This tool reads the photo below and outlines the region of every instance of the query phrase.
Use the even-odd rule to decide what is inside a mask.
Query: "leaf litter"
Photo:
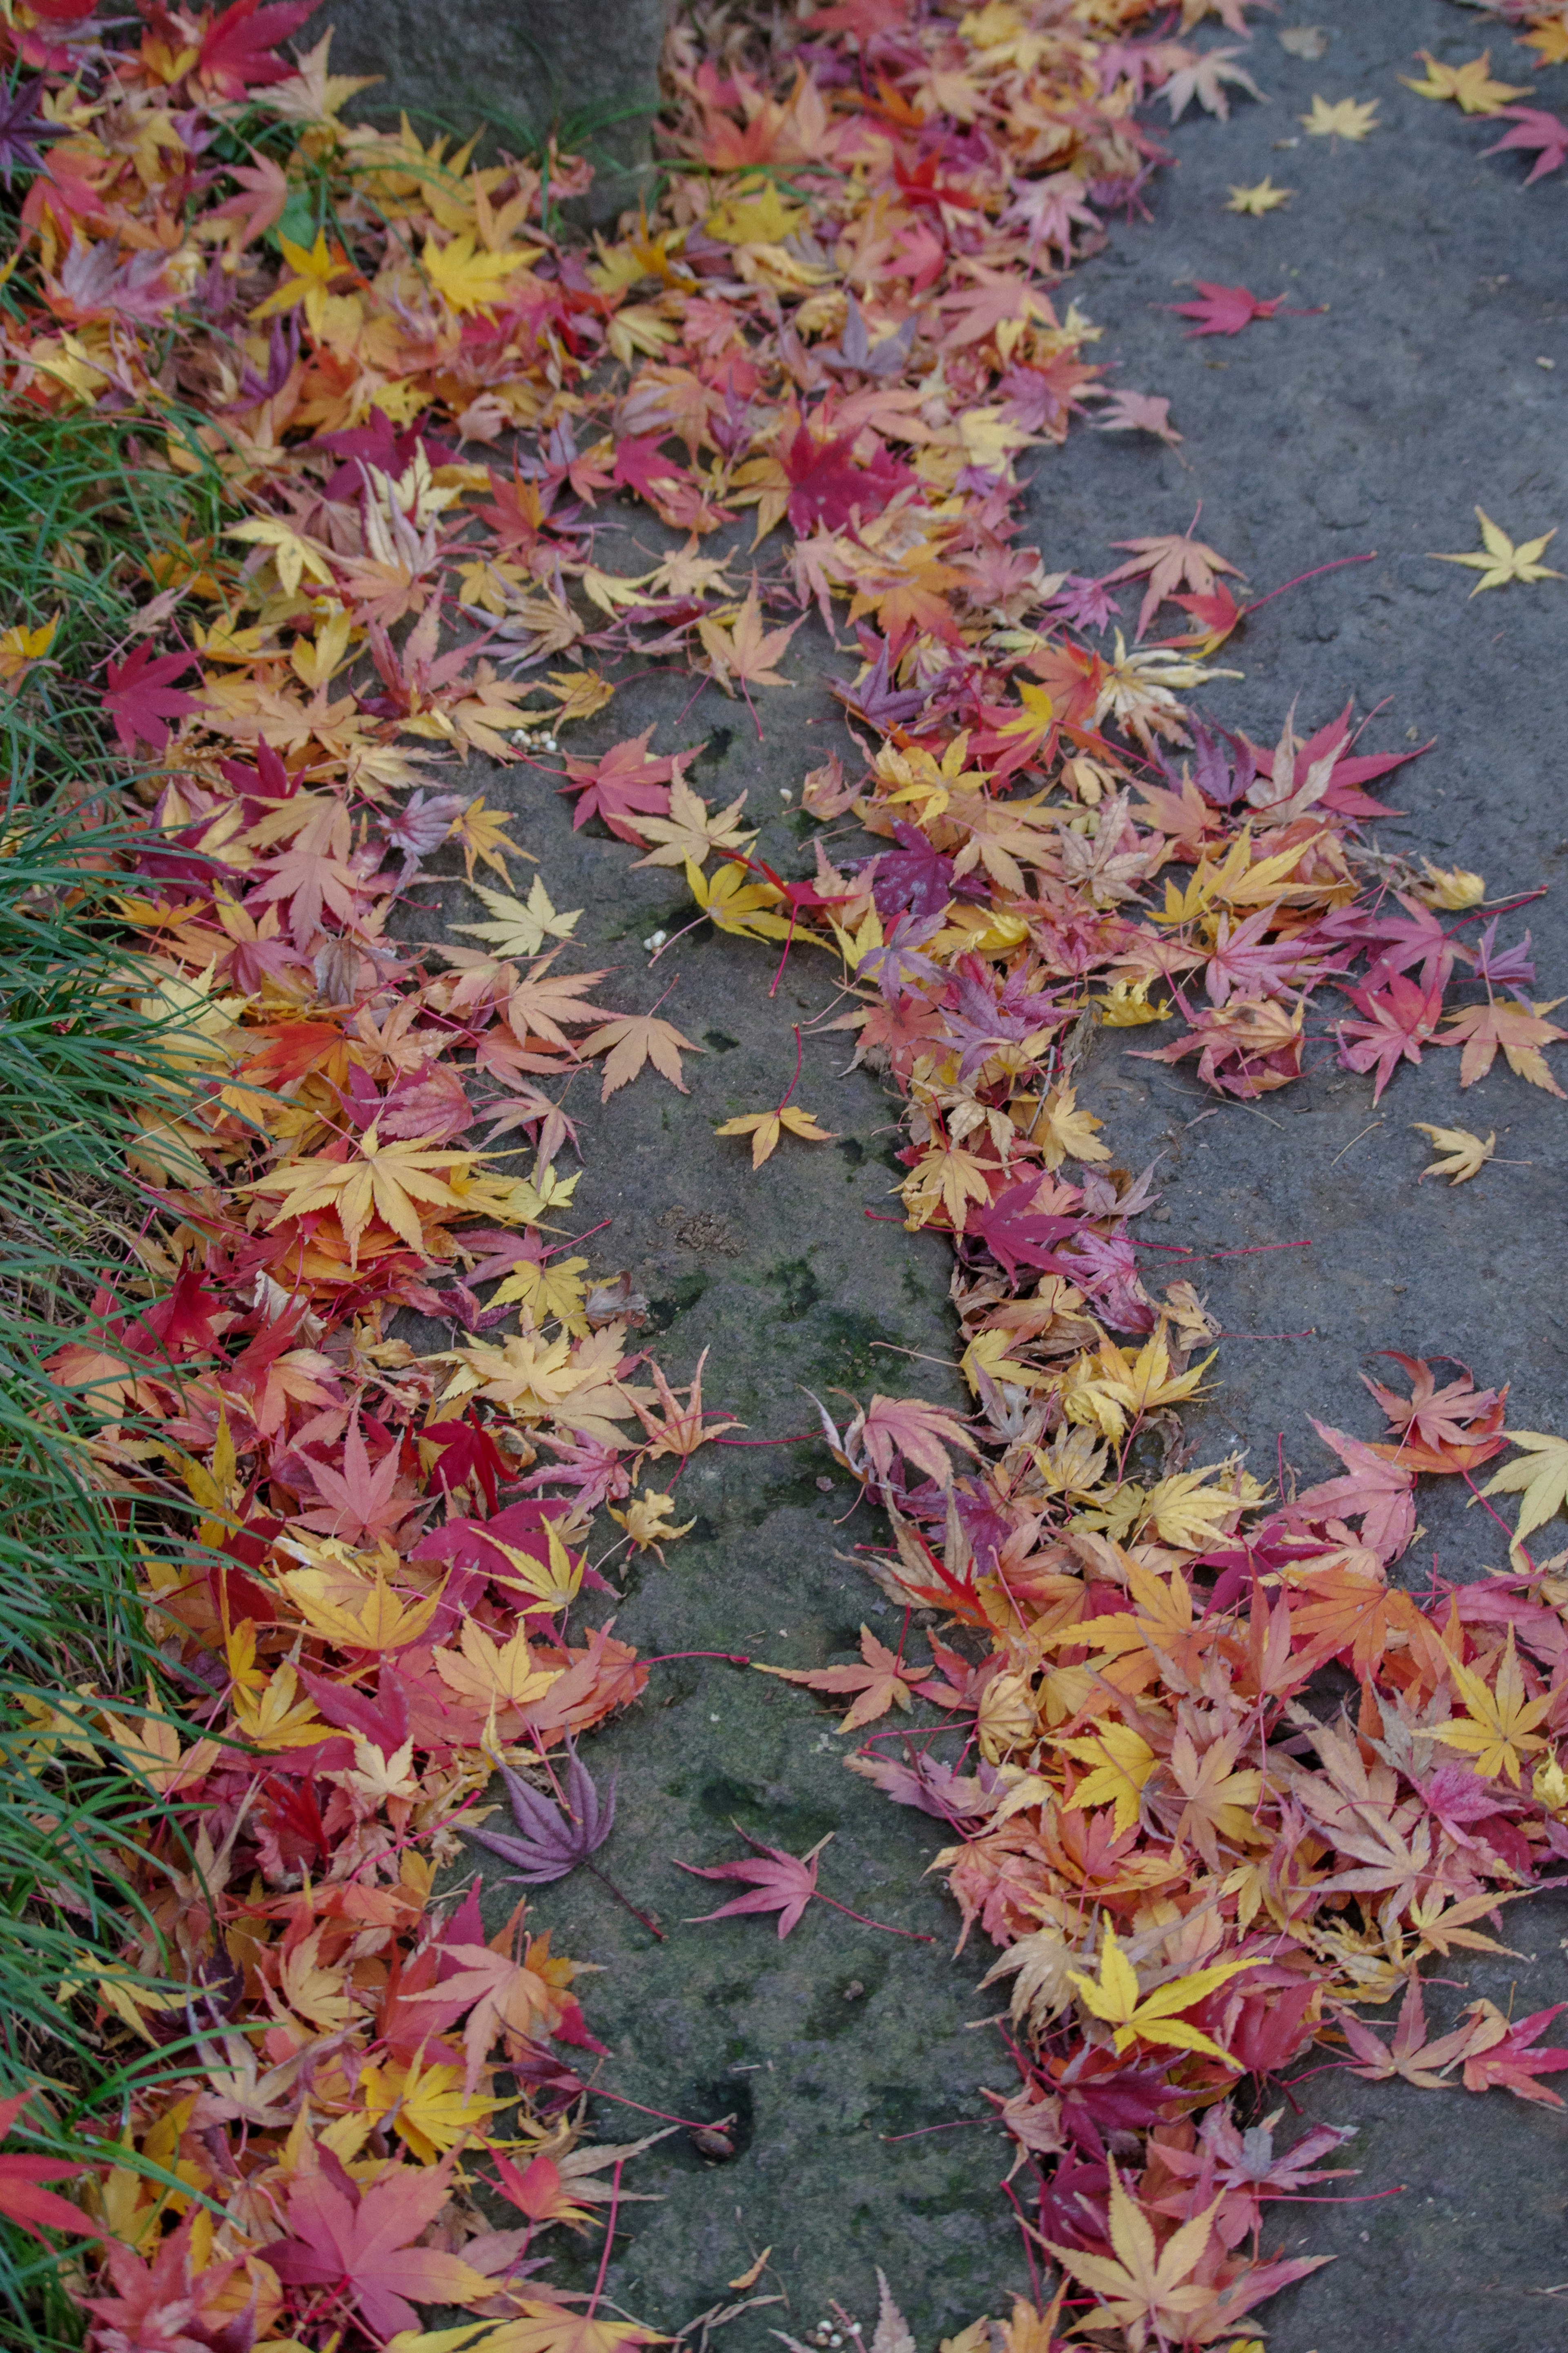
[[[902,1095],[910,1228],[951,1235],[968,1416],[876,1396],[822,1438],[894,1534],[865,1564],[884,1594],[936,1611],[928,1661],[867,1635],[858,1666],[767,1670],[838,1700],[843,1731],[934,1704],[901,1762],[872,1745],[847,1763],[940,1821],[966,1938],[978,1926],[1009,1977],[1017,2089],[994,2095],[1035,2209],[1025,2227],[1098,2302],[1079,2326],[1209,2344],[1318,2258],[1264,2259],[1262,2207],[1340,2137],[1320,2126],[1276,2159],[1231,2105],[1320,2039],[1339,2037],[1361,2071],[1553,2103],[1551,2011],[1426,2036],[1418,1967],[1427,1954],[1497,1949],[1500,1909],[1568,1853],[1557,1668],[1568,1620],[1564,1561],[1525,1542],[1563,1506],[1568,1444],[1503,1425],[1506,1397],[1405,1359],[1410,1396],[1378,1387],[1385,1443],[1319,1427],[1343,1470],[1302,1493],[1263,1487],[1238,1460],[1133,1476],[1133,1445],[1201,1389],[1218,1336],[1184,1279],[1152,1290],[1137,1243],[1152,1187],[1113,1166],[1072,1072],[1084,1018],[1184,1026],[1155,1057],[1241,1103],[1301,1074],[1306,1012],[1323,988],[1360,1017],[1336,1025],[1340,1061],[1382,1089],[1429,1045],[1559,1094],[1527,940],[1500,950],[1483,885],[1368,852],[1369,786],[1419,754],[1365,753],[1350,713],[1255,744],[1184,701],[1245,614],[1224,554],[1184,533],[1131,542],[1099,580],[1047,574],[1013,514],[1020,456],[1079,420],[1175,439],[1167,402],[1116,386],[1037,269],[1067,268],[1163,159],[1132,106],[1259,99],[1238,49],[1186,46],[1200,19],[1245,34],[1242,0],[1164,13],[1132,0],[1110,29],[1035,29],[1029,8],[996,0],[959,23],[876,0],[816,11],[810,42],[671,47],[670,194],[590,252],[553,210],[587,165],[536,166],[344,123],[353,82],[279,52],[304,5],[181,18],[183,47],[57,0],[47,36],[8,26],[7,184],[26,174],[4,364],[13,399],[62,418],[108,404],[136,413],[143,463],[189,472],[210,460],[237,518],[195,551],[150,551],[142,640],[90,690],[124,762],[143,845],[126,861],[150,1003],[165,1012],[201,1088],[149,1121],[136,1155],[149,1222],[133,1260],[105,1282],[97,1326],[50,1368],[100,1415],[95,1475],[171,1521],[166,1559],[148,1559],[151,1622],[197,1700],[190,1743],[93,1692],[31,1727],[41,1752],[114,1744],[152,1790],[179,1796],[144,1856],[147,1910],[90,2000],[129,2061],[195,2020],[196,2048],[139,2074],[84,2190],[110,2227],[84,2296],[97,2337],[117,2348],[421,2337],[420,2304],[465,2306],[495,2353],[604,2353],[652,2340],[539,2270],[535,2234],[605,2207],[605,2263],[633,2157],[584,2143],[575,1969],[519,1908],[486,1942],[475,1885],[434,1901],[468,1834],[528,1880],[589,1866],[614,1824],[574,1743],[646,1688],[651,1669],[606,1625],[572,1630],[593,1514],[660,1555],[673,1495],[645,1482],[734,1427],[636,1346],[628,1289],[552,1240],[578,1183],[550,1091],[604,1055],[604,1096],[649,1064],[686,1092],[675,1023],[593,994],[612,976],[572,970],[574,913],[456,770],[553,751],[613,698],[618,665],[654,655],[740,693],[758,730],[812,607],[853,635],[837,753],[803,786],[878,847],[794,881],[746,856],[744,796],[714,814],[650,733],[565,761],[575,823],[684,871],[698,921],[837,956],[856,1060]],[[1509,1571],[1419,1600],[1389,1578],[1415,1532],[1418,1479],[1468,1472],[1512,1446],[1476,1499],[1521,1495]],[[1419,93],[1513,127],[1489,153],[1522,149],[1532,180],[1568,155],[1568,133],[1482,57]],[[394,945],[386,918],[444,847],[491,919],[455,928],[483,944]],[[708,1917],[776,1911],[785,1936],[816,1900],[820,1849],[680,1867],[748,1890]],[[630,579],[595,561],[597,501],[618,487],[686,536],[685,551]],[[67,2226],[53,2160],[5,2158],[7,2211]],[[55,625],[22,615],[5,637],[5,691],[40,691]],[[464,1343],[420,1360],[386,1328],[397,1309],[451,1314]],[[1377,100],[1313,99],[1310,135],[1357,142],[1378,128]],[[1483,515],[1482,588],[1550,575]],[[1236,332],[1279,301],[1201,284],[1200,332]],[[754,571],[742,591],[700,542],[755,508]],[[763,1165],[784,1126],[816,1140],[787,1098],[729,1124]],[[994,2326],[1012,2353],[1057,2340],[1063,2296]],[[530,1140],[528,1175],[459,1142],[479,1117]],[[256,145],[197,174],[194,162],[243,100]],[[309,180],[331,191],[309,244],[280,227]],[[1336,1723],[1304,1707],[1335,1663],[1358,1695]],[[479,1802],[499,1763],[519,1835],[487,1828]],[[913,2342],[882,2275],[875,2353]],[[1464,1131],[1426,1130],[1472,1175],[1490,1150]],[[226,2208],[178,2215],[147,2167]],[[474,2180],[524,2219],[475,2229]],[[1394,2042],[1354,2014],[1403,1993]],[[163,365],[202,423],[170,430]],[[157,132],[131,153],[115,125],[127,107]],[[1141,582],[1131,649],[1112,590]]]

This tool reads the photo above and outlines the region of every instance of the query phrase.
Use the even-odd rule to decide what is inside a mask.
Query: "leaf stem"
[[[588,1870],[624,1908],[635,1917],[660,1942],[667,1941],[665,1932],[660,1929],[651,1916],[633,1903],[590,1858],[584,1857],[583,1867]]]
[[[842,1913],[859,1924],[913,1941],[934,1943],[937,1939],[932,1936],[906,1930],[872,1919],[855,1911],[825,1894],[818,1887],[814,1892],[819,1900]]]

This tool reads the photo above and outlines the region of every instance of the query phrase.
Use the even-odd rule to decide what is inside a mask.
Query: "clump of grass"
[[[174,2063],[175,2050],[124,2054],[93,2027],[93,1987],[139,1926],[157,1950],[136,1867],[163,1810],[134,1763],[98,1732],[74,1738],[68,1712],[77,1687],[176,1716],[137,1601],[138,1546],[153,1530],[96,1478],[86,1440],[103,1412],[47,1368],[64,1341],[105,1336],[92,1303],[103,1283],[141,1274],[133,1245],[145,1213],[126,1165],[141,1112],[167,1111],[184,1085],[158,1019],[140,1009],[140,961],[115,912],[131,816],[123,767],[106,743],[92,676],[127,640],[157,552],[210,536],[221,523],[221,479],[193,442],[189,474],[146,466],[133,417],[51,414],[17,406],[0,410],[7,462],[0,480],[0,628],[61,616],[48,662],[0,704],[0,2092],[42,2081],[47,2105],[30,2113],[56,2150],[86,2154],[81,2125],[112,2123],[140,2074]],[[58,2274],[69,2259],[0,2226],[0,2340],[35,2347],[77,2343],[81,2330]]]

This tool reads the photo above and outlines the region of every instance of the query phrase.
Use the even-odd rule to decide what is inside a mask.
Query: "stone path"
[[[1293,696],[1310,728],[1354,697],[1379,750],[1438,737],[1387,795],[1408,811],[1378,839],[1485,871],[1493,894],[1560,876],[1568,858],[1561,670],[1565,589],[1468,597],[1468,578],[1426,552],[1472,546],[1477,501],[1520,538],[1568,517],[1562,414],[1568,392],[1562,227],[1568,181],[1521,192],[1515,161],[1478,161],[1485,129],[1399,88],[1416,47],[1457,62],[1482,46],[1478,22],[1440,0],[1319,0],[1327,54],[1303,62],[1274,37],[1305,12],[1289,3],[1247,58],[1272,102],[1179,125],[1150,226],[1125,229],[1072,282],[1128,385],[1170,395],[1183,448],[1079,431],[1034,468],[1029,528],[1051,566],[1103,573],[1113,539],[1184,527],[1201,498],[1204,535],[1266,588],[1333,558],[1375,548],[1378,560],[1292,590],[1231,642],[1245,679],[1204,697],[1215,716],[1270,741]],[[850,1773],[811,1697],[711,1662],[663,1667],[644,1706],[594,1741],[594,1769],[620,1772],[620,1824],[602,1860],[670,1932],[658,1947],[584,1875],[538,1894],[534,1916],[606,1969],[590,1998],[611,2089],[684,2116],[737,2116],[733,2161],[711,2165],[679,2133],[627,2176],[665,2202],[630,2210],[609,2291],[645,2319],[679,2328],[769,2243],[790,2304],[733,2323],[725,2348],[762,2353],[771,2326],[809,2331],[835,2293],[868,2316],[879,2262],[926,2347],[1026,2282],[1017,2235],[995,2190],[1008,2147],[988,2123],[910,2140],[897,2137],[985,2111],[974,2087],[1008,2080],[977,1983],[990,1952],[950,1958],[955,1913],[924,1878],[938,1826],[886,1804]],[[773,1001],[766,953],[699,930],[647,972],[644,939],[685,921],[679,883],[571,828],[549,781],[521,770],[485,787],[514,804],[556,904],[581,907],[587,960],[618,966],[605,1000],[641,1009],[679,973],[665,1013],[703,1048],[686,1099],[649,1075],[602,1112],[582,1082],[587,1172],[575,1202],[598,1266],[628,1267],[674,1374],[709,1347],[708,1393],[765,1438],[810,1427],[809,1387],[953,1396],[944,1245],[888,1223],[892,1107],[835,1037],[807,1039],[800,1098],[841,1140],[784,1149],[759,1176],[713,1124],[777,1100],[794,1064],[790,1023],[820,1015],[833,993],[823,956],[798,951]],[[1375,1114],[1367,1082],[1328,1070],[1260,1108],[1213,1107],[1190,1077],[1129,1058],[1145,1032],[1102,1036],[1081,1092],[1131,1166],[1160,1154],[1172,1240],[1216,1250],[1309,1239],[1312,1247],[1212,1262],[1207,1295],[1229,1333],[1222,1356],[1223,1386],[1194,1419],[1204,1456],[1241,1441],[1271,1475],[1278,1446],[1310,1479],[1329,1472],[1307,1416],[1375,1434],[1358,1376],[1380,1346],[1461,1355],[1483,1383],[1510,1378],[1516,1426],[1562,1427],[1562,1111],[1502,1071],[1462,1100],[1452,1053],[1403,1071]],[[1277,2210],[1283,2242],[1342,2257],[1268,2312],[1275,2353],[1405,2348],[1536,2353],[1568,2346],[1563,2160],[1568,2115],[1505,2099],[1375,2088],[1332,2071],[1301,2087],[1306,2113],[1359,2124],[1357,2190],[1408,2186],[1377,2205]],[[882,1609],[869,1581],[837,1556],[874,1533],[819,1446],[703,1452],[679,1492],[693,1534],[631,1573],[619,1628],[647,1652],[731,1649],[801,1664],[845,1655]],[[761,853],[795,858],[813,828],[782,798],[840,737],[821,676],[837,666],[814,621],[795,639],[797,688],[764,697],[762,745],[743,708],[672,677],[631,687],[577,741],[591,750],[657,722],[656,749],[707,738],[699,788],[769,815]],[[679,1926],[708,1891],[672,1867],[737,1853],[731,1823],[796,1850],[832,1831],[822,1883],[858,1908],[938,1938],[931,1947],[876,1935],[819,1909],[782,1947],[763,1922]],[[1430,2007],[1446,2019],[1471,1989],[1521,2011],[1568,1998],[1568,1915],[1550,1896],[1511,1917],[1519,1957],[1456,1969]],[[1196,275],[1329,311],[1193,343],[1167,311]],[[1425,1184],[1414,1119],[1498,1129],[1500,1165],[1458,1191]],[[1501,1556],[1493,1525],[1443,1503],[1405,1570],[1466,1577]],[[1383,128],[1360,148],[1296,138],[1311,93],[1379,99]],[[1557,894],[1530,910],[1544,992],[1568,986],[1568,926]],[[1261,223],[1223,211],[1226,189],[1265,174],[1299,193]],[[602,2133],[643,2122],[604,2105]],[[1519,79],[1505,35],[1493,67]]]

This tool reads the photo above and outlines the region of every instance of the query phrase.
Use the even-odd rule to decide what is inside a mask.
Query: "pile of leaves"
[[[1568,1587],[1521,1549],[1510,1575],[1421,1603],[1388,1578],[1413,1535],[1417,1477],[1469,1474],[1519,1436],[1521,1541],[1561,1498],[1558,1441],[1504,1431],[1504,1396],[1410,1363],[1381,1448],[1330,1433],[1345,1474],[1297,1496],[1267,1493],[1238,1462],[1142,1468],[1203,1379],[1214,1326],[1187,1282],[1146,1286],[1134,1232],[1152,1188],[1115,1167],[1072,1075],[1089,1026],[1180,1023],[1158,1054],[1242,1100],[1292,1083],[1325,990],[1342,1061],[1384,1084],[1432,1045],[1558,1092],[1526,937],[1501,944],[1479,877],[1407,867],[1366,847],[1375,783],[1410,756],[1362,751],[1352,712],[1255,744],[1185,707],[1246,611],[1236,565],[1188,533],[1140,537],[1100,580],[1055,572],[1017,539],[1017,461],[1073,422],[1175,438],[1163,399],[1110,386],[1089,322],[1049,287],[1158,166],[1141,100],[1223,112],[1246,70],[1186,38],[1209,13],[1244,32],[1242,0],[1116,0],[1072,13],[997,0],[960,18],[868,0],[673,37],[666,203],[587,249],[554,213],[588,171],[347,123],[327,40],[287,61],[305,0],[100,25],[81,0],[11,10],[4,168],[19,194],[0,332],[6,399],[41,416],[128,415],[144,468],[219,473],[233,521],[147,552],[140,628],[95,683],[142,832],[123,885],[145,990],[188,1080],[139,1141],[147,1226],[52,1370],[94,1403],[96,1475],[165,1521],[145,1597],[179,1708],[84,1689],[33,1727],[41,1754],[118,1754],[163,1802],[121,1972],[67,1988],[125,2048],[133,2086],[85,2201],[102,2233],[81,2298],[101,2347],[384,2344],[437,2301],[497,2322],[496,2346],[605,2348],[648,2335],[550,2288],[534,2238],[608,2202],[607,2260],[626,2149],[582,2147],[574,1969],[514,1917],[487,1940],[476,1900],[431,1904],[497,1763],[535,1809],[553,1783],[588,1852],[597,1830],[565,1744],[637,1695],[649,1671],[606,1625],[572,1630],[596,1509],[643,1547],[679,1535],[668,1481],[727,1426],[636,1347],[627,1286],[558,1241],[576,1180],[560,1083],[601,1055],[607,1096],[647,1064],[680,1083],[675,1022],[601,1003],[547,887],[463,768],[555,754],[558,731],[610,703],[618,664],[679,661],[761,714],[806,616],[846,642],[846,744],[803,782],[807,810],[867,839],[791,880],[751,859],[741,803],[711,810],[648,733],[557,770],[576,813],[687,878],[697,917],[787,955],[807,941],[842,958],[857,1052],[906,1098],[907,1221],[951,1233],[973,1418],[879,1398],[826,1440],[892,1517],[883,1589],[952,1622],[908,1681],[869,1645],[852,1723],[917,1690],[959,1728],[959,1756],[851,1760],[950,1827],[949,1884],[1011,1978],[1021,2087],[1004,2103],[1041,2240],[1130,2341],[1207,2342],[1300,2268],[1245,2252],[1263,2199],[1315,2176],[1321,2133],[1276,2162],[1226,2105],[1241,2072],[1283,2068],[1349,2003],[1384,1999],[1564,1851],[1568,1786],[1552,1751]],[[1524,2089],[1552,2062],[1483,2005],[1454,2037],[1352,2041],[1363,2066]],[[489,913],[468,945],[414,945],[410,885],[456,850]],[[667,552],[636,577],[597,561],[603,500],[641,500]],[[48,697],[52,617],[22,614],[5,638],[5,691]],[[742,1126],[757,1161],[820,1133],[788,1100]],[[1360,1684],[1355,1720],[1324,1725],[1302,1698],[1334,1662]],[[461,1342],[423,1358],[392,1327],[401,1309],[453,1320]],[[469,2196],[480,2181],[522,2218],[498,2232]]]

